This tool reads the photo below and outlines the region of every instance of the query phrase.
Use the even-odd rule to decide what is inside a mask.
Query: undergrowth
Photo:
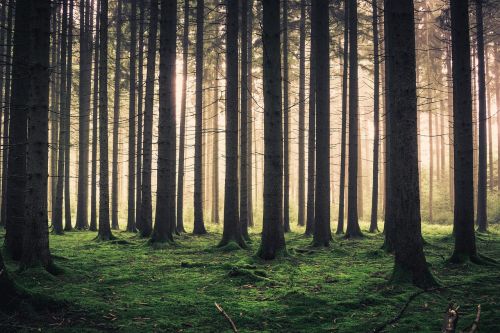
[[[33,314],[28,316],[0,315],[0,331],[28,331],[41,329],[47,331],[89,332],[116,330],[126,332],[232,332],[228,322],[217,310],[213,303],[219,303],[235,323],[240,332],[369,332],[396,315],[411,295],[419,290],[409,285],[393,286],[388,284],[394,258],[380,249],[384,235],[365,233],[366,237],[360,240],[346,240],[335,236],[330,249],[310,249],[311,238],[304,237],[300,228],[286,236],[288,255],[271,262],[260,261],[255,255],[260,242],[260,234],[251,233],[253,242],[248,244],[248,248],[231,251],[217,251],[216,246],[221,238],[220,228],[209,226],[209,234],[205,236],[182,235],[177,237],[174,244],[154,250],[146,240],[126,232],[114,232],[117,237],[128,242],[94,242],[94,232],[69,232],[62,236],[51,236],[51,249],[57,264],[64,269],[64,275],[54,276],[39,270],[18,271],[15,264],[8,262],[9,270],[16,282],[32,292],[50,296],[70,305],[58,312]],[[461,285],[421,294],[415,299],[398,322],[385,328],[389,332],[426,332],[439,331],[445,311],[450,301],[460,305],[460,330],[473,322],[477,305],[482,305],[480,324],[481,332],[500,332],[500,318],[498,307],[500,300],[500,272],[498,266],[452,265],[447,262],[453,247],[450,226],[424,225],[425,251],[433,273],[443,286]],[[500,256],[500,229],[496,224],[488,234],[481,234],[477,237],[479,252],[497,260]]]

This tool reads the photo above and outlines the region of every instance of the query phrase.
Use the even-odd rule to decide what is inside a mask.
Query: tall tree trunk
[[[252,102],[253,94],[252,96],[253,84],[252,71],[253,51],[252,53],[253,45],[253,14],[254,2],[253,0],[249,0],[248,3],[247,46],[247,85],[248,89],[247,94],[247,121],[248,125],[247,138],[248,142],[247,155],[247,180],[248,210],[247,219],[248,217],[248,227],[254,227],[253,210],[253,196],[255,192],[253,188],[253,174],[252,170],[253,162],[253,151],[252,146],[254,138],[253,131],[255,130],[254,117],[252,111]]]
[[[451,59],[452,61],[452,49],[450,45],[448,45],[447,50],[446,62],[447,80],[447,101],[448,119],[448,124],[449,158],[449,187],[450,207],[453,211],[454,203],[454,138],[453,113],[453,81]],[[451,41],[451,37],[449,40]]]
[[[94,52],[93,93],[92,126],[92,152],[91,175],[91,210],[89,231],[97,231],[97,160],[98,138],[98,114],[99,92],[99,74],[100,58],[99,60],[100,52],[100,18],[100,9],[101,1],[97,0],[97,6],[95,18],[96,18],[96,31],[94,43]],[[92,4],[92,9],[93,8],[93,1]]]
[[[485,84],[486,94],[486,99],[487,121],[487,132],[488,136],[487,140],[488,156],[488,175],[489,179],[488,184],[489,189],[492,191],[494,190],[494,180],[493,171],[494,167],[493,160],[493,150],[492,127],[491,100],[490,73],[489,67],[488,50],[488,45],[486,45],[485,50],[485,78],[486,86]]]
[[[429,144],[429,203],[429,223],[433,223],[433,199],[434,177],[434,148],[433,141],[434,143],[432,104],[433,104],[432,85],[432,72],[433,60],[431,56],[430,49],[430,16],[428,11],[425,15],[427,21],[425,33],[427,47],[426,56],[427,65],[426,68],[426,74],[425,78],[427,81],[428,89],[426,89],[426,100],[428,116]],[[419,155],[419,159],[421,160],[423,156]]]
[[[184,192],[185,157],[186,108],[188,59],[189,39],[189,17],[190,15],[189,0],[184,0],[184,12],[183,35],[182,43],[183,53],[182,85],[181,108],[180,128],[179,151],[178,177],[177,186],[178,184],[177,193],[177,221],[176,225],[178,233],[185,233],[183,214]]]
[[[118,212],[118,155],[119,144],[118,140],[120,120],[120,94],[121,72],[121,53],[122,31],[121,32],[122,24],[122,0],[117,0],[116,19],[116,42],[115,69],[114,84],[113,131],[112,171],[112,195],[111,193],[112,203],[111,207],[112,211],[112,229],[119,229]]]
[[[391,206],[389,219],[395,224],[395,263],[391,283],[408,282],[422,288],[426,288],[436,283],[428,268],[423,250],[421,231],[418,166],[417,139],[417,119],[416,64],[414,18],[414,8],[412,0],[385,0],[387,51],[387,63],[389,78],[389,84],[390,124],[398,124],[398,126],[389,126],[388,136],[397,140],[390,140],[388,146],[389,150],[390,178],[391,189],[388,193],[388,201]]]
[[[289,217],[290,203],[290,176],[289,153],[289,81],[288,48],[288,0],[283,0],[283,31],[283,87],[283,102],[284,122],[283,126],[284,136],[283,140],[284,142],[284,181],[283,198],[284,202],[283,207],[283,217],[284,231],[289,233],[290,229]]]
[[[5,41],[6,35],[7,17],[7,0],[2,0],[1,4],[0,17],[0,22],[1,26],[0,33],[0,59],[1,63],[0,70],[0,124],[1,126],[1,121],[3,113],[4,107],[4,97],[7,97],[3,93],[4,80],[4,76],[7,65],[7,57],[5,49],[6,44]],[[2,130],[0,126],[0,138],[1,138]],[[0,220],[0,226],[3,226],[1,218]],[[0,180],[0,189],[1,187],[1,178]],[[2,169],[2,174],[4,171]]]
[[[357,5],[357,0],[349,0],[349,7],[348,11],[349,21],[349,40],[350,44],[349,55],[349,153],[348,198],[348,216],[346,234],[346,238],[362,237],[358,219],[358,195],[363,195],[358,192],[358,162],[359,155],[358,148],[359,142],[358,137],[359,133],[358,128],[359,124],[358,105],[358,49],[357,36],[358,38],[357,26],[358,22]]]
[[[175,111],[176,107],[175,100],[175,81],[171,79],[176,76],[176,35],[177,13],[177,0],[161,0],[160,40],[159,97],[158,147],[157,203],[156,208],[155,224],[151,240],[154,243],[173,242],[173,235],[176,225],[175,212],[175,205],[176,187],[175,180],[176,136]]]
[[[136,134],[135,130],[136,124],[135,120],[136,112],[136,91],[137,87],[136,76],[136,64],[137,24],[136,20],[137,2],[136,0],[131,0],[130,29],[130,63],[129,110],[129,142],[128,189],[128,208],[127,231],[132,232],[136,232],[136,223],[135,219],[136,215],[135,208],[136,177],[135,173],[136,161],[136,140],[135,142]]]
[[[316,92],[316,145],[317,149],[316,170],[315,218],[313,240],[313,246],[328,246],[331,238],[330,223],[330,86],[329,63],[329,17],[328,2],[317,0],[313,0],[312,4],[314,8],[314,20],[312,24],[313,34],[316,41],[315,50],[316,70],[316,82],[315,86]]]
[[[29,76],[31,80],[29,88],[28,121],[28,140],[26,158],[27,176],[25,210],[25,227],[23,241],[23,252],[21,266],[26,267],[40,264],[49,270],[52,263],[49,247],[47,203],[48,167],[48,129],[49,107],[49,83],[50,73],[49,69],[50,37],[50,24],[51,8],[49,0],[31,1],[30,21],[30,63]]]
[[[298,165],[299,169],[298,180],[298,226],[305,226],[305,47],[306,31],[305,27],[306,15],[306,0],[300,0],[300,25],[299,29],[300,33],[299,38],[299,134],[299,147]]]
[[[472,115],[471,68],[468,5],[468,1],[452,0],[450,5],[451,13],[451,21],[453,73],[453,109],[454,139],[454,222],[455,248],[451,258],[451,262],[460,262],[478,257],[475,243],[474,220],[473,153],[473,128]]]
[[[213,126],[214,133],[213,138],[212,157],[213,161],[212,184],[212,222],[219,225],[219,142],[218,144],[219,136],[218,134],[219,130],[218,110],[219,98],[219,90],[218,83],[219,85],[220,58],[219,54],[216,55],[215,74],[214,83]]]
[[[108,91],[107,87],[108,81],[108,0],[100,0],[100,14],[99,47],[100,51],[99,60],[99,156],[99,222],[98,239],[104,241],[113,239],[114,237],[111,232],[109,213],[109,169],[108,146]]]
[[[475,0],[476,27],[477,33],[476,39],[477,41],[478,68],[478,85],[479,115],[479,140],[478,145],[479,153],[478,160],[477,215],[477,219],[478,231],[483,232],[487,231],[487,162],[486,121],[486,105],[485,82],[485,62],[483,26],[482,0]]]
[[[348,23],[349,17],[349,11],[348,0],[344,0],[344,24],[343,57],[342,92],[342,114],[341,137],[341,157],[340,164],[339,199],[339,207],[337,227],[336,234],[344,234],[344,221],[345,185],[346,162],[347,116],[347,101],[348,67],[349,27]]]
[[[494,61],[495,65],[494,69],[495,71],[495,82],[497,113],[497,145],[499,153],[498,154],[500,155],[500,112],[497,110],[500,109],[500,65],[499,67],[500,59],[500,53],[498,47],[500,42],[495,42],[495,47],[494,51],[495,55]],[[497,173],[498,189],[500,192],[500,157],[498,157],[497,160],[498,165],[497,166]]]
[[[248,8],[248,0],[242,0],[241,3],[241,83],[241,100],[240,137],[240,189],[240,221],[242,230],[242,234],[245,240],[250,240],[248,232],[248,215],[252,213],[248,208],[248,169],[252,167],[248,163],[248,145],[252,143],[248,139],[248,92],[249,88],[248,83],[248,42],[247,44],[248,32],[247,16]]]
[[[312,30],[312,25],[315,19],[313,6],[310,10],[311,32],[310,60],[309,91],[309,115],[308,119],[309,123],[308,138],[308,168],[307,199],[306,226],[305,235],[312,235],[314,231],[314,225],[315,219],[314,215],[315,203],[315,168],[316,126],[316,65],[315,47],[316,43],[315,36],[316,31]]]
[[[283,193],[283,144],[281,82],[280,45],[280,6],[279,1],[269,0],[263,0],[263,21],[262,40],[264,49],[263,54],[264,114],[264,196],[262,241],[257,255],[261,258],[267,260],[273,259],[286,251],[284,232],[282,221]]]
[[[238,34],[239,30],[238,13],[238,1],[227,2],[226,33],[226,141],[226,159],[225,182],[224,211],[224,222],[222,239],[218,246],[225,246],[231,242],[235,242],[241,247],[246,247],[242,232],[239,215],[238,202],[238,99]]]
[[[81,1],[79,6],[80,16],[80,55],[79,64],[80,68],[79,75],[79,139],[78,151],[79,155],[78,163],[78,195],[77,204],[76,229],[83,230],[88,228],[88,182],[89,138],[90,106],[91,78],[91,66],[92,61],[91,46],[91,34],[89,18],[90,5],[89,0]]]
[[[196,21],[197,25],[196,34],[196,94],[195,117],[195,146],[194,169],[194,225],[193,234],[205,234],[206,230],[204,225],[203,210],[203,189],[202,148],[203,148],[202,141],[203,105],[203,39],[204,17],[204,0],[197,0],[197,12]]]
[[[135,208],[136,217],[135,215],[136,229],[140,230],[142,193],[142,160],[143,138],[143,102],[144,100],[143,95],[144,89],[143,85],[144,83],[143,78],[144,56],[144,31],[145,9],[145,0],[139,0],[139,41],[138,60],[137,105],[137,133],[136,168],[136,196],[135,200],[136,210]]]
[[[59,96],[60,106],[60,120],[59,129],[58,152],[57,179],[57,185],[54,209],[52,213],[52,220],[53,232],[59,235],[63,233],[63,205],[64,185],[65,149],[67,136],[65,132],[67,128],[66,124],[67,118],[67,101],[66,97],[67,93],[67,62],[68,18],[68,0],[63,0],[62,23],[60,66],[60,70],[61,74],[60,79],[60,92]]]
[[[71,102],[72,80],[72,60],[73,52],[72,54],[73,36],[73,22],[74,0],[70,0],[69,9],[68,34],[68,58],[67,65],[68,67],[66,72],[67,78],[66,82],[67,86],[66,93],[66,102],[65,127],[66,125],[65,134],[66,137],[64,150],[65,148],[64,183],[65,226],[64,231],[71,231],[72,229],[71,207],[70,184],[70,155],[71,137],[70,133],[71,127]]]
[[[154,90],[156,51],[156,42],[158,26],[158,0],[151,0],[150,5],[150,19],[149,23],[147,64],[146,75],[144,118],[144,130],[142,182],[141,227],[141,237],[149,237],[152,232],[152,201],[151,184],[152,162],[152,136],[153,114]]]
[[[378,231],[378,192],[379,170],[379,114],[380,108],[379,103],[380,99],[379,92],[379,46],[377,2],[376,0],[372,0],[372,21],[373,35],[374,57],[374,107],[374,135],[373,158],[373,170],[372,181],[373,179],[372,194],[371,221],[369,231],[374,232]]]
[[[12,52],[13,24],[14,11],[12,7],[12,0],[9,0],[9,5],[7,19],[8,20],[7,27],[6,65],[5,78],[4,110],[3,114],[4,116],[3,130],[2,163],[2,178],[1,195],[2,199],[0,213],[0,225],[6,226],[7,212],[6,213],[7,207],[6,205],[7,201],[7,194],[8,167],[9,143],[10,105],[12,97],[11,94],[11,88]]]

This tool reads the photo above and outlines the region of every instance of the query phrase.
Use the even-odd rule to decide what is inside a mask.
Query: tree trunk
[[[112,163],[112,207],[111,205],[112,213],[112,228],[116,230],[119,229],[118,212],[118,153],[119,145],[118,140],[120,120],[120,92],[121,70],[121,52],[122,30],[121,32],[122,24],[122,0],[117,0],[116,25],[116,42],[115,65],[114,88],[114,92],[113,123],[113,140]]]
[[[10,117],[11,89],[12,52],[12,43],[13,31],[12,31],[14,11],[12,7],[12,0],[9,0],[9,5],[7,18],[8,22],[7,25],[7,39],[6,56],[7,54],[6,63],[5,79],[4,110],[3,114],[4,116],[3,130],[2,163],[2,178],[1,195],[2,199],[0,211],[0,225],[6,226],[7,194],[6,196],[7,190],[8,161],[9,149],[9,131]]]
[[[89,139],[90,107],[91,77],[92,56],[91,51],[91,34],[89,18],[89,10],[90,12],[89,0],[81,1],[80,2],[80,30],[79,34],[80,38],[79,81],[79,141],[78,150],[79,156],[78,163],[78,190],[77,209],[76,224],[75,228],[79,230],[84,230],[88,228],[88,181]]]
[[[248,163],[248,147],[251,143],[248,139],[249,130],[248,129],[248,92],[249,88],[248,83],[248,25],[247,21],[248,17],[248,0],[242,0],[241,3],[241,90],[240,88],[241,96],[240,141],[240,189],[240,220],[243,238],[248,241],[250,238],[248,232],[248,215],[252,213],[248,209],[248,202],[249,198],[248,193],[248,169],[252,167]]]
[[[99,57],[100,47],[99,41],[100,29],[100,0],[97,0],[96,19],[96,33],[94,43],[95,43],[94,48],[95,56],[94,54],[93,93],[92,127],[92,152],[91,175],[91,213],[89,231],[97,231],[97,171],[98,127],[98,113],[99,91],[99,67],[100,61]]]
[[[267,260],[273,259],[286,251],[284,232],[282,221],[283,193],[283,144],[281,83],[280,44],[280,6],[279,1],[269,0],[263,0],[263,28],[262,32],[263,52],[264,122],[264,196],[262,241],[257,255],[261,258]]]
[[[138,69],[137,96],[137,133],[136,168],[136,196],[135,200],[136,210],[135,208],[136,217],[135,215],[136,229],[140,230],[141,214],[142,190],[142,165],[143,131],[143,100],[144,102],[143,93],[144,90],[143,85],[144,83],[143,78],[144,56],[144,31],[145,9],[145,0],[139,0],[139,36]]]
[[[114,237],[111,232],[109,214],[109,169],[108,146],[108,91],[107,86],[108,82],[108,0],[100,0],[100,22],[99,47],[100,51],[99,60],[99,156],[99,169],[100,173],[99,178],[99,229],[97,239],[104,241],[113,239]]]
[[[485,79],[486,85],[485,84],[486,93],[486,99],[487,121],[487,132],[488,136],[487,140],[488,156],[488,187],[492,192],[494,189],[494,180],[493,171],[494,167],[493,160],[493,150],[492,127],[491,100],[490,74],[488,55],[488,45],[486,45],[485,50]]]
[[[175,180],[176,136],[175,111],[176,107],[175,100],[175,81],[170,79],[176,76],[176,71],[175,63],[176,59],[176,35],[177,13],[177,1],[173,0],[161,0],[161,7],[160,36],[159,99],[158,146],[157,202],[156,209],[155,224],[151,240],[152,243],[173,242],[173,234],[175,231],[176,222],[175,215],[175,205],[176,187]]]
[[[194,169],[194,225],[193,234],[205,234],[206,230],[204,225],[203,212],[203,186],[202,182],[203,178],[202,159],[202,148],[203,102],[203,39],[204,17],[204,0],[197,0],[197,15],[196,21],[197,25],[196,34],[196,94],[195,117],[195,146]]]
[[[248,89],[247,94],[247,121],[248,125],[247,138],[247,179],[248,211],[247,218],[249,227],[254,227],[253,212],[253,195],[254,191],[253,186],[253,174],[252,170],[253,160],[253,152],[252,145],[254,138],[253,132],[255,129],[254,118],[252,112],[252,102],[253,94],[252,96],[253,81],[252,77],[253,43],[253,14],[254,2],[253,0],[249,0],[248,3],[247,46],[247,85]]]
[[[495,72],[495,83],[497,112],[497,147],[500,152],[500,112],[497,111],[500,107],[500,65],[499,67],[500,59],[500,52],[498,51],[499,41],[495,42],[495,47],[494,51],[495,55],[495,62],[494,60],[495,66],[494,68]],[[500,192],[500,157],[496,159],[498,164],[497,167],[497,173],[498,189]]]
[[[57,185],[54,209],[52,213],[52,220],[53,232],[59,235],[63,233],[63,205],[64,185],[65,149],[67,136],[65,132],[67,128],[66,124],[67,118],[67,101],[66,97],[67,93],[67,58],[68,20],[68,0],[63,0],[61,45],[60,66],[60,70],[61,74],[60,79],[60,92],[59,96],[60,106],[60,120],[59,129],[58,152],[57,179]]]
[[[178,233],[185,233],[183,214],[184,192],[185,157],[186,108],[188,59],[189,39],[189,19],[190,13],[189,4],[189,0],[184,0],[184,13],[183,36],[182,44],[183,52],[182,86],[181,107],[180,129],[179,150],[179,156],[177,190],[177,221],[176,225]]]
[[[315,32],[312,28],[312,24],[315,19],[313,6],[310,10],[311,32],[310,61],[309,92],[309,107],[308,154],[308,172],[307,195],[306,229],[305,232],[306,235],[312,235],[314,231],[314,225],[315,219],[314,215],[315,201],[315,149],[316,145],[315,141],[316,129],[316,114],[315,116],[316,108],[316,52],[315,47],[316,43],[315,36]]]
[[[72,80],[72,60],[73,52],[72,54],[73,36],[73,22],[74,0],[70,0],[69,11],[68,34],[68,58],[67,65],[68,67],[66,72],[67,78],[66,82],[67,86],[66,93],[66,112],[65,127],[66,125],[65,134],[66,138],[65,140],[64,179],[64,200],[65,222],[64,231],[72,231],[71,205],[70,186],[70,157],[71,135],[70,131],[71,129],[71,102]]]
[[[150,15],[148,39],[148,49],[147,60],[144,117],[144,130],[142,182],[142,195],[140,232],[142,237],[149,237],[152,232],[152,203],[151,184],[152,162],[152,136],[153,114],[154,90],[156,51],[156,42],[158,26],[158,0],[151,0],[150,5]]]
[[[475,241],[474,222],[473,153],[473,137],[471,75],[470,39],[469,32],[468,1],[452,0],[450,5],[451,13],[451,19],[453,74],[453,103],[454,147],[454,227],[455,245],[453,254],[451,258],[451,262],[460,262],[477,257],[477,253]]]
[[[219,225],[219,142],[218,144],[219,136],[218,134],[219,130],[218,110],[219,98],[219,89],[218,85],[219,83],[219,79],[220,63],[219,54],[216,55],[215,74],[214,83],[213,126],[214,133],[213,138],[212,157],[213,161],[212,184],[212,222]]]
[[[299,134],[299,158],[298,165],[299,169],[298,176],[298,223],[299,226],[305,226],[305,133],[305,57],[305,48],[306,32],[305,28],[306,14],[306,0],[301,0],[300,5],[300,20],[299,51]]]
[[[453,134],[454,130],[453,121],[453,84],[452,67],[451,62],[452,56],[451,51],[452,53],[451,45],[448,45],[447,48],[446,65],[447,77],[447,98],[448,124],[448,138],[449,146],[448,144],[449,154],[449,187],[450,207],[453,212],[454,206],[454,143]],[[451,39],[449,36],[449,44],[451,44]]]
[[[428,268],[423,250],[421,231],[419,187],[418,156],[417,149],[417,110],[416,77],[415,35],[414,26],[414,8],[412,0],[385,0],[385,12],[387,48],[387,64],[389,77],[388,88],[391,92],[389,96],[390,124],[398,124],[398,126],[389,126],[388,136],[397,140],[389,140],[389,158],[390,170],[389,174],[391,189],[388,193],[388,202],[391,207],[389,219],[395,226],[395,263],[391,283],[409,282],[421,288],[426,288],[436,283]]]
[[[283,126],[284,136],[283,140],[284,144],[284,178],[283,201],[284,199],[283,208],[283,216],[284,232],[290,232],[289,214],[290,206],[289,208],[290,200],[290,180],[289,145],[289,81],[288,48],[288,0],[283,0],[283,42],[283,102],[284,122]]]
[[[358,192],[358,146],[359,142],[358,137],[359,133],[358,128],[359,124],[358,113],[358,45],[357,41],[358,33],[358,27],[357,0],[349,0],[349,7],[348,11],[349,23],[349,40],[350,44],[349,55],[349,143],[349,153],[348,190],[348,216],[346,234],[346,238],[351,238],[362,237],[358,219],[358,195],[363,195]]]
[[[136,112],[136,91],[137,87],[136,76],[136,63],[137,25],[136,18],[137,4],[136,0],[131,0],[130,31],[130,59],[129,100],[129,138],[128,185],[128,208],[127,231],[132,232],[136,232],[136,223],[135,219],[136,215],[135,208],[136,177],[135,173],[136,161],[136,140],[135,142],[136,134],[135,130],[136,124],[135,120]]]
[[[373,182],[372,191],[372,197],[371,220],[369,231],[374,232],[378,231],[378,192],[379,170],[379,113],[380,109],[379,102],[380,98],[379,93],[379,47],[378,24],[377,1],[373,0],[372,3],[372,19],[373,34],[374,56],[374,107],[374,135],[373,158],[373,173],[372,178]]]
[[[224,222],[222,239],[218,246],[224,246],[232,242],[236,242],[242,248],[246,247],[242,232],[238,209],[238,160],[238,32],[239,28],[238,15],[238,1],[233,1],[227,3],[226,34],[226,141],[226,159],[225,182],[224,213]]]
[[[476,27],[477,33],[476,39],[477,41],[478,68],[478,79],[479,121],[479,140],[478,145],[479,153],[478,159],[477,212],[477,219],[478,231],[483,232],[487,232],[487,160],[486,121],[486,105],[485,82],[485,56],[484,49],[482,0],[475,0]]]
[[[342,92],[342,114],[341,137],[341,150],[339,196],[339,207],[337,227],[336,234],[344,234],[344,220],[345,186],[346,160],[347,114],[347,100],[348,64],[349,30],[348,22],[349,14],[348,0],[344,0],[344,29],[343,52],[343,57]]]

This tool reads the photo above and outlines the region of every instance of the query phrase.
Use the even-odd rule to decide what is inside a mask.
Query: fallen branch
[[[469,331],[461,331],[461,333],[473,333],[477,332],[479,325],[480,316],[481,312],[481,305],[478,305],[477,310],[476,318],[472,324]]]
[[[236,326],[232,319],[229,316],[219,304],[215,302],[215,306],[220,313],[225,317],[230,324],[233,331],[233,332],[237,333],[238,331]]]

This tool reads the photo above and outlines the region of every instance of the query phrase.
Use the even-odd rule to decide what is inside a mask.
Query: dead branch
[[[479,304],[477,308],[477,312],[476,317],[471,326],[470,325],[470,330],[466,331],[461,331],[461,333],[476,333],[479,327],[479,323],[481,311],[481,305]]]
[[[232,319],[230,317],[219,304],[215,302],[215,306],[220,313],[225,317],[230,324],[233,331],[233,332],[237,333],[238,331],[236,326]]]
[[[445,314],[444,319],[444,320],[441,332],[444,333],[455,333],[457,323],[459,318],[458,313],[458,306],[454,306],[454,304],[450,304]]]

